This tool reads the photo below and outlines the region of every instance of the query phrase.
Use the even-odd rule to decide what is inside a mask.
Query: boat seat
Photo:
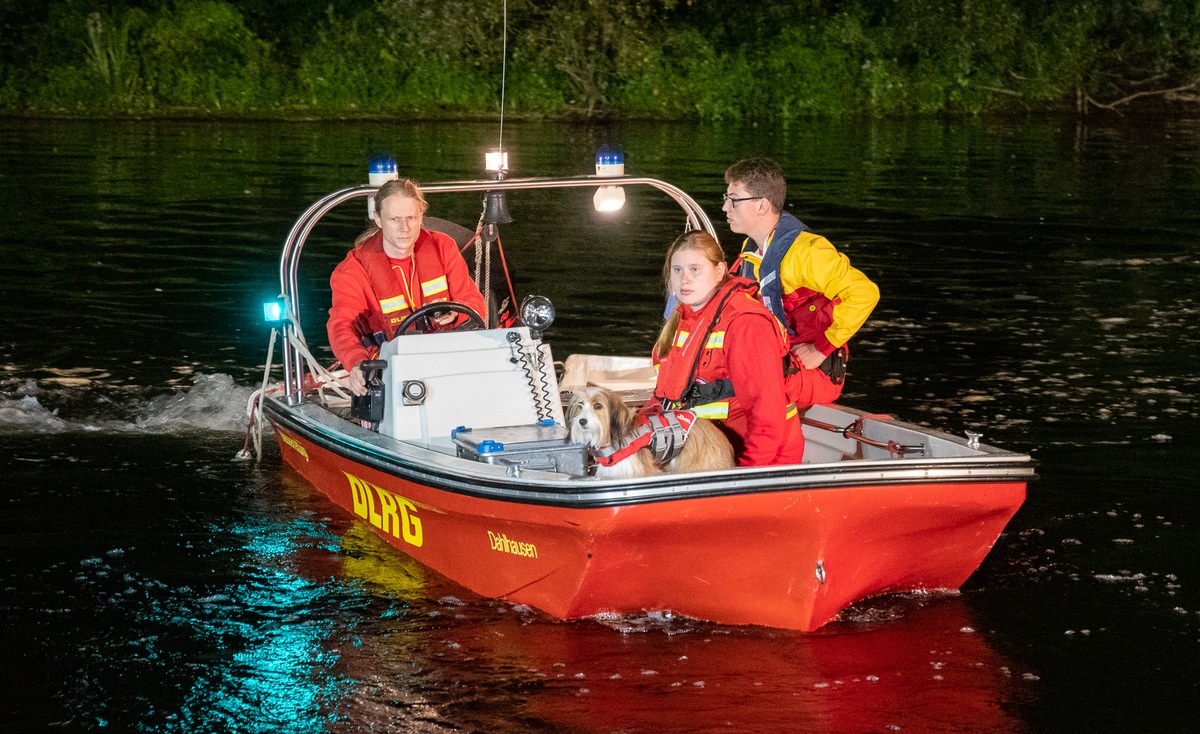
[[[656,375],[650,358],[573,354],[566,359],[563,366],[563,374],[558,387],[568,400],[569,394],[588,386],[599,386],[615,391],[627,402],[641,403],[650,398],[656,384]]]
[[[512,270],[506,271],[506,264],[501,257],[493,256],[490,263],[490,291],[484,294],[488,302],[488,327],[495,327],[502,321],[514,323],[517,306],[510,298],[511,294],[507,285],[512,279]],[[452,221],[426,215],[423,219],[423,227],[428,230],[442,233],[451,237],[457,245],[467,264],[470,277],[475,281],[477,276],[475,231]],[[482,291],[483,283],[476,282]],[[506,311],[509,318],[505,318]]]
[[[451,237],[462,250],[474,237],[475,232],[455,222],[431,216],[424,216],[422,222],[423,229],[443,233]]]
[[[402,335],[382,345],[380,358],[389,364],[383,374],[385,410],[379,433],[401,440],[447,439],[457,427],[480,428],[533,424],[546,419],[564,423],[550,347],[532,339],[527,327],[505,329]]]

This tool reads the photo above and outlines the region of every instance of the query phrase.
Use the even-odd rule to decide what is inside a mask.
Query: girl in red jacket
[[[758,286],[752,281],[730,275],[720,244],[704,230],[684,232],[668,250],[663,277],[679,305],[665,323],[654,350],[659,374],[654,395],[668,408],[686,407],[718,423],[733,443],[738,464],[744,466],[800,463],[803,452],[803,437],[796,408],[785,397],[783,360],[787,352],[786,335],[773,315],[754,297]]]

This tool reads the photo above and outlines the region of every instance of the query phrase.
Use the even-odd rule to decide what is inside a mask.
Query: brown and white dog
[[[572,394],[568,407],[567,420],[572,441],[587,444],[595,457],[600,452],[613,452],[627,447],[634,438],[640,423],[637,412],[625,404],[617,393],[602,387],[590,386]],[[697,418],[692,424],[681,451],[663,467],[658,464],[649,448],[643,448],[610,466],[597,462],[596,476],[600,478],[627,478],[667,472],[675,473],[720,470],[734,467],[734,454],[732,446],[721,430],[708,420]]]

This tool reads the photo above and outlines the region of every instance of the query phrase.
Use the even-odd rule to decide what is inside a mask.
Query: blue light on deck
[[[618,177],[624,175],[624,156],[621,150],[605,144],[600,146],[596,154],[596,176],[601,177]],[[619,186],[602,186],[597,189],[593,199],[595,210],[602,212],[610,212],[620,210],[624,205],[626,199],[624,189]]]

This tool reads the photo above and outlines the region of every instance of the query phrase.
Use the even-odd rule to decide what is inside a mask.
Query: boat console
[[[565,423],[549,346],[533,339],[528,327],[401,335],[382,345],[380,357],[388,366],[383,372],[385,410],[378,432],[395,439],[428,441],[451,438],[456,429],[538,424],[545,421]]]

